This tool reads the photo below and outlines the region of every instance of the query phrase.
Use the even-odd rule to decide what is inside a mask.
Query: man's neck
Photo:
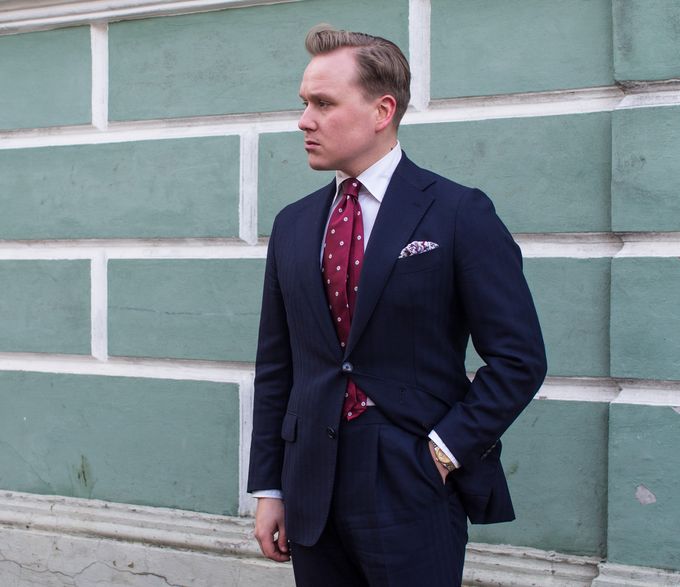
[[[398,141],[385,155],[359,174],[351,176],[342,171],[336,171],[336,186],[340,186],[348,177],[355,177],[361,181],[365,189],[369,192],[380,202],[386,190],[392,175],[398,164],[401,159],[402,153],[400,145]]]
[[[337,170],[341,173],[349,177],[357,177],[374,165],[394,149],[398,143],[396,135],[388,141],[385,141],[383,146],[382,146],[371,153],[372,157],[368,158],[368,163],[364,162],[360,167],[361,168],[342,170]]]

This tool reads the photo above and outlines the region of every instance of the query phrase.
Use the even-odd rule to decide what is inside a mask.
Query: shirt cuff
[[[260,490],[251,492],[251,495],[255,498],[268,498],[283,499],[283,495],[281,490],[275,489],[269,490]]]
[[[443,442],[434,429],[428,435],[431,440],[450,458],[455,468],[460,468],[460,464],[455,457],[448,448]]]

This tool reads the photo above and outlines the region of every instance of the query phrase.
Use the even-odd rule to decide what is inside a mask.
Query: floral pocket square
[[[429,241],[413,241],[403,248],[398,258],[403,258],[428,252],[433,250],[439,247],[437,243]]]

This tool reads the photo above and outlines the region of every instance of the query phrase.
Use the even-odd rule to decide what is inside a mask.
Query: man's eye
[[[328,102],[323,101],[319,101],[319,106],[320,108],[324,108],[330,105]]]

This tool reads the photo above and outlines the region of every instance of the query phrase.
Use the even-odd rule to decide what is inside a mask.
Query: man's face
[[[357,82],[357,66],[355,57],[352,49],[345,48],[313,57],[304,72],[300,92],[305,108],[297,126],[304,132],[304,144],[310,166],[317,170],[340,170],[352,176],[358,175],[382,156],[376,130],[379,99],[367,100]]]

